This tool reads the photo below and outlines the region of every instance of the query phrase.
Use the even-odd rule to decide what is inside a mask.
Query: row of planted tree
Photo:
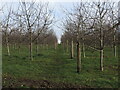
[[[81,45],[83,48],[84,56],[85,58],[85,46],[89,47],[100,52],[100,70],[103,71],[103,67],[104,47],[107,46],[112,46],[114,49],[114,55],[116,58],[116,49],[117,43],[120,43],[117,37],[119,34],[118,27],[120,23],[118,16],[118,7],[117,3],[111,2],[81,2],[73,4],[73,9],[67,10],[65,9],[63,13],[60,14],[66,14],[66,16],[64,20],[62,20],[62,25],[61,29],[65,30],[65,31],[61,38],[61,42],[63,45],[68,47],[68,43],[70,45],[71,49],[71,58],[75,57],[74,56],[73,48],[75,44],[77,48],[77,72],[79,73],[81,70]],[[29,59],[33,61],[33,54],[32,56],[33,50],[33,44],[37,45],[36,46],[36,52],[38,52],[38,46],[39,44],[46,45],[51,45],[55,47],[56,49],[57,42],[57,38],[53,31],[52,27],[56,22],[53,9],[50,8],[48,3],[23,2],[19,2],[15,10],[12,6],[8,8],[7,9],[8,13],[4,12],[4,16],[1,21],[0,23],[2,27],[3,43],[3,45],[5,45],[7,49],[7,54],[10,55],[10,45],[17,45],[20,50],[20,45],[28,45],[29,47]],[[4,11],[6,10],[1,10]]]
[[[94,50],[96,50],[100,52],[100,70],[103,71],[104,67],[103,69],[104,49],[105,46],[109,46],[114,49],[113,50],[114,52],[113,51],[115,58],[117,55],[117,45],[119,45],[120,43],[118,39],[119,34],[120,36],[119,27],[118,27],[120,24],[120,18],[118,18],[118,11],[119,11],[118,7],[118,3],[110,2],[79,2],[81,3],[74,4],[73,8],[69,10],[64,10],[66,17],[63,22],[63,30],[65,31],[63,35],[62,36],[61,41],[63,45],[66,49],[68,51],[69,46],[70,48],[70,52],[71,58],[74,58],[74,47],[78,48],[77,49],[77,70],[78,74],[81,70],[81,54],[83,50],[83,55],[85,59],[85,47],[88,47]]]
[[[52,47],[56,48],[57,42],[57,38],[55,34],[53,29],[52,28],[52,24],[53,26],[55,19],[54,21],[53,8],[52,10],[49,6],[49,3],[45,3],[27,2],[18,2],[20,3],[15,3],[19,5],[15,7],[11,5],[11,6],[7,8],[7,11],[9,12],[5,12],[5,10],[1,10],[4,12],[4,15],[0,23],[2,27],[2,38],[3,46],[6,46],[7,50],[7,55],[11,55],[10,47],[11,45],[16,46],[19,52],[21,46],[22,48],[25,45],[29,46],[29,59],[32,60],[33,60],[33,54],[32,56],[33,50],[33,46],[36,46],[36,51],[38,54],[38,47],[39,45],[50,46],[54,46]],[[5,6],[3,9],[6,8]],[[14,9],[15,8],[17,9]]]

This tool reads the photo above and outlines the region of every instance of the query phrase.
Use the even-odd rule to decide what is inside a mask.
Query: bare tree
[[[72,27],[73,31],[72,30],[73,34],[74,36],[75,34],[76,38],[77,52],[77,72],[79,73],[81,70],[81,48],[82,44],[81,39],[82,41],[83,36],[82,32],[84,31],[85,21],[86,21],[88,17],[87,17],[84,15],[88,13],[86,13],[85,3],[81,2],[78,4],[76,4],[76,7],[74,4],[74,11],[68,12],[67,17],[68,21],[69,21],[73,24],[74,28],[74,30]],[[70,24],[69,28],[71,26]]]
[[[5,16],[2,21],[3,21],[2,24],[2,30],[5,36],[5,39],[7,51],[7,55],[10,56],[10,52],[9,41],[9,36],[11,32],[10,30],[11,22],[11,17],[12,11],[12,7],[9,8],[11,9],[9,9],[7,14]]]
[[[115,7],[116,5],[115,5],[116,3],[112,3],[111,5],[108,6],[110,7],[110,12],[109,13],[110,20],[109,21],[110,21],[109,23],[111,24],[111,27],[113,27],[118,22],[118,16],[117,15],[118,15],[118,10],[117,7]],[[116,46],[116,31],[117,31],[117,27],[113,28],[113,32],[112,33],[113,33],[113,48],[114,48],[114,55],[116,58],[117,50],[116,49],[117,46]],[[115,9],[116,8],[116,9]]]
[[[33,60],[32,53],[32,44],[35,40],[36,42],[37,44],[37,40],[42,30],[46,30],[46,28],[49,28],[52,22],[53,17],[52,19],[51,15],[52,11],[47,8],[49,8],[47,3],[43,4],[42,3],[38,4],[34,2],[21,2],[20,4],[20,8],[19,17],[20,15],[22,19],[22,23],[26,26],[25,27],[29,33],[29,49],[30,53],[29,51],[30,60]],[[35,31],[36,30],[37,30],[38,35],[34,38],[33,39],[32,35]],[[36,29],[35,28],[36,26]]]
[[[79,4],[74,5],[74,10],[70,11],[67,11],[67,15],[66,20],[67,20],[75,26],[72,32],[74,32],[74,36],[76,36],[77,52],[77,72],[80,72],[81,66],[81,46],[83,46],[83,54],[85,58],[85,44],[89,47],[100,52],[100,70],[103,71],[103,64],[104,50],[104,46],[107,42],[108,43],[112,42],[110,38],[111,36],[112,38],[112,29],[115,29],[119,24],[119,22],[115,21],[115,16],[112,11],[114,7],[112,5],[114,4],[110,2],[94,2],[88,3],[84,2],[80,2]],[[112,19],[109,14],[110,14],[110,11],[112,16],[113,14],[114,20],[112,20]],[[115,41],[115,33],[114,35],[114,43]],[[70,33],[69,29],[66,30]],[[113,23],[109,24],[113,21],[115,22]],[[108,37],[110,39],[107,41]],[[70,28],[71,24],[70,26],[67,26]],[[116,52],[116,51],[117,50],[113,51]],[[117,11],[116,12],[117,14]],[[110,22],[109,21],[110,19]]]

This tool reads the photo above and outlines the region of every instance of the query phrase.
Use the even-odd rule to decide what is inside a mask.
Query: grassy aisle
[[[59,47],[55,50],[52,48],[45,49],[41,48],[39,49],[39,53],[37,56],[35,52],[33,52],[34,58],[33,62],[28,59],[28,49],[24,47],[22,48],[21,49],[22,52],[17,53],[19,52],[17,50],[11,49],[11,56],[6,56],[5,47],[3,50],[3,86],[6,87],[51,87],[107,87],[114,88],[118,87],[118,75],[117,64],[117,60],[114,60],[114,58],[110,58],[106,57],[105,60],[105,69],[103,72],[99,71],[99,60],[98,53],[96,52],[92,53],[89,51],[86,52],[87,56],[88,54],[87,58],[82,58],[82,71],[80,74],[76,73],[76,59],[69,59],[69,54],[65,52],[61,46],[57,46]],[[97,56],[93,58],[93,54]]]

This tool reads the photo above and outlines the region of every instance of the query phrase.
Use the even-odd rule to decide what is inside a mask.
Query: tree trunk
[[[55,51],[57,47],[57,43],[55,41],[54,45]]]
[[[100,29],[100,70],[103,71],[103,53],[104,55],[103,50],[103,30]]]
[[[32,51],[32,33],[30,28],[30,41],[29,45],[30,55],[30,60],[33,60]]]
[[[81,70],[81,52],[80,45],[79,44],[81,43],[77,42],[77,72],[78,74]]]
[[[18,50],[19,54],[20,53],[20,49],[21,47],[19,43]]]
[[[10,56],[10,52],[9,45],[8,37],[6,35],[6,43],[7,51],[7,55]]]
[[[103,71],[103,50],[104,49],[100,50],[100,70]]]
[[[83,42],[83,53],[84,59],[86,57],[85,50],[85,46]]]
[[[115,30],[114,31],[114,55],[116,59],[116,41]]]
[[[114,55],[116,59],[116,54],[117,50],[116,49],[116,44],[114,47]]]
[[[48,49],[48,44],[46,44],[46,49]]]
[[[7,43],[7,53],[9,57],[10,55],[9,43]]]
[[[65,52],[66,52],[66,46],[64,41],[63,43],[63,47]]]
[[[74,55],[74,50],[73,43],[73,39],[71,42],[71,59],[73,59]]]
[[[36,39],[36,53],[38,56],[38,39]]]
[[[68,44],[68,40],[67,39],[67,43],[66,50],[67,48],[66,52],[68,53],[68,46],[69,48]]]
[[[14,48],[16,51],[16,43],[14,43]]]

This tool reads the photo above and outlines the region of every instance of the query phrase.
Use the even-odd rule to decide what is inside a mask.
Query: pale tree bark
[[[74,57],[74,49],[73,45],[74,47],[73,43],[73,39],[71,42],[71,52],[70,50],[71,54],[71,59],[75,58]]]
[[[84,59],[86,57],[85,50],[85,46],[83,42],[83,55]]]
[[[6,43],[7,51],[7,55],[10,56],[10,51],[8,38],[6,35]]]
[[[100,50],[100,70],[103,71],[103,57],[104,53],[103,55],[103,49]],[[102,49],[102,39],[101,41],[101,47]]]
[[[29,9],[27,10],[27,5],[26,2],[22,2],[22,5],[21,6],[22,6],[22,9],[24,11],[24,14],[23,14],[25,16],[24,18],[25,18],[26,24],[27,25],[27,29],[29,33],[29,58],[30,60],[33,60],[33,56],[32,56],[32,28],[31,28],[34,25],[35,22],[33,22],[32,25],[30,21],[30,16],[32,15],[30,13],[28,14],[28,11],[30,12],[30,11],[32,8],[29,7]],[[31,3],[29,4],[30,6],[34,6],[34,3],[31,4]],[[22,5],[23,5],[23,6]],[[30,15],[29,14],[30,14]],[[22,16],[22,15],[21,15]],[[35,20],[36,21],[36,20]]]
[[[114,56],[116,59],[116,28],[113,28],[113,46]],[[115,21],[114,19],[115,15],[115,14],[112,7],[111,8],[111,15],[112,13],[111,21],[113,22],[111,22],[114,27]]]
[[[103,47],[104,49],[103,42],[103,31],[100,26],[100,70],[103,71],[103,60],[104,52]],[[101,20],[100,19],[100,21],[101,21]]]
[[[23,28],[22,27],[21,17],[20,15],[19,22],[19,29],[21,33],[20,34],[20,41],[18,49],[19,54],[20,52],[22,40],[21,37],[22,39],[22,32]]]
[[[104,52],[104,45],[103,38],[104,36],[103,29],[106,29],[101,27],[105,26],[103,24],[103,23],[105,16],[108,10],[105,8],[106,2],[102,2],[104,3],[98,3],[97,6],[99,15],[98,26],[99,24],[100,36],[100,70],[103,71],[104,70],[103,66]]]
[[[116,51],[117,53],[116,46],[116,40],[115,29],[114,32],[114,55],[116,59]]]
[[[84,39],[83,40],[83,46],[82,44],[83,48],[82,46],[83,50],[83,56],[85,59],[86,55],[85,50]]]
[[[69,49],[68,41],[67,39],[66,44],[66,51],[68,54],[68,47]]]
[[[6,28],[5,29],[5,33],[6,45],[7,51],[7,55],[10,56],[10,52],[9,39],[8,30],[10,19],[11,11],[11,7],[9,13],[7,17],[7,21],[5,26]]]
[[[7,55],[10,56],[10,50],[8,37],[7,31],[8,27],[8,21],[7,24],[5,34],[5,38],[7,51]]]
[[[38,56],[38,37],[36,40],[36,53]]]

